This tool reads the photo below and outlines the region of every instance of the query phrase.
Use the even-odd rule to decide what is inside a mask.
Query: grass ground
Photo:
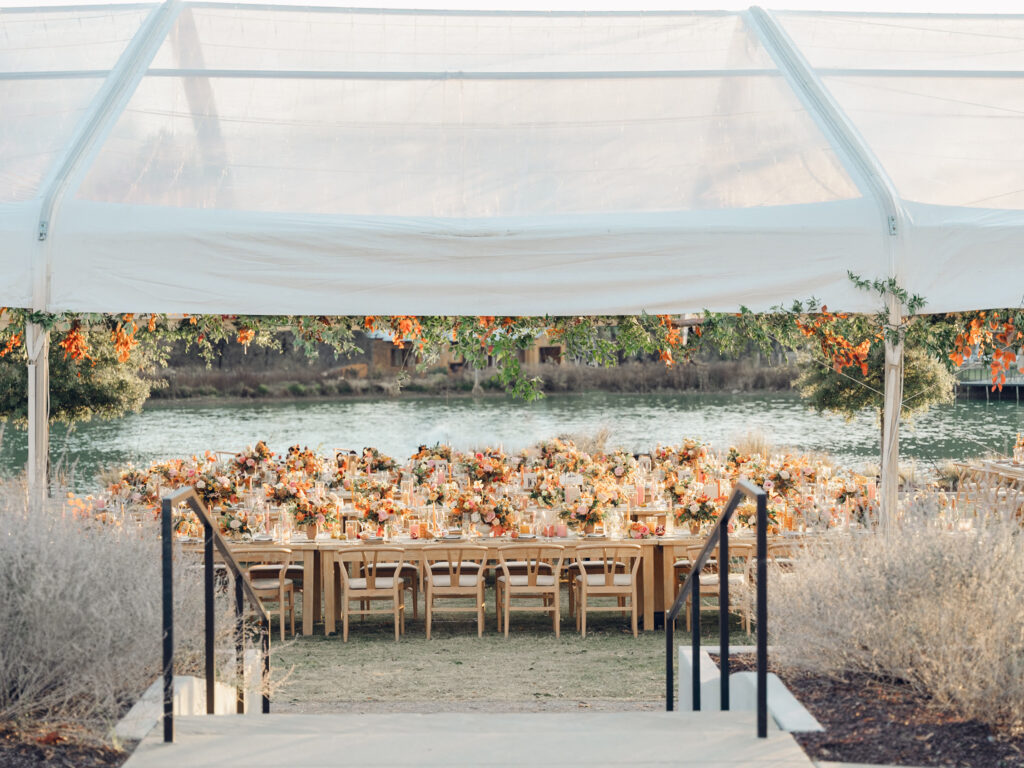
[[[431,641],[426,641],[423,617],[407,620],[406,633],[396,644],[390,616],[353,620],[348,644],[338,635],[316,635],[277,645],[272,664],[278,676],[286,676],[274,698],[275,712],[389,711],[432,711],[492,708],[503,712],[589,708],[600,709],[658,709],[664,706],[664,632],[642,632],[634,640],[627,620],[616,613],[589,614],[587,639],[582,639],[564,610],[561,638],[555,639],[550,620],[538,614],[513,614],[509,640],[497,632],[493,604],[489,604],[484,636],[478,639],[473,614],[435,614]],[[716,617],[706,613],[701,642],[718,644]],[[733,617],[731,643],[739,645],[753,642],[741,629],[738,617]],[[677,644],[689,643],[690,634],[677,631]]]

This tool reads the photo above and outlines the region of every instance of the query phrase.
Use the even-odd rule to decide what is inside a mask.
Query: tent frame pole
[[[49,414],[49,358],[50,332],[38,323],[26,322],[26,348],[28,360],[28,460],[26,471],[30,510],[34,513],[41,512],[48,494]]]

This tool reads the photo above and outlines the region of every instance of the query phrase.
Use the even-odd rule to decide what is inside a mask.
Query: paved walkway
[[[700,766],[704,768],[809,768],[813,765],[790,735],[772,726],[767,739],[756,739],[754,712],[668,713],[664,712],[576,713],[494,713],[473,713],[338,715],[294,715],[186,717],[176,718],[176,743],[164,745],[160,726],[154,729],[125,764],[125,768],[189,768],[239,766],[250,768],[310,768],[322,766],[435,767],[556,765],[562,768],[607,766]]]

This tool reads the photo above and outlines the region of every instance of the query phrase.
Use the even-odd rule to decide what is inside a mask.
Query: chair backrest
[[[800,545],[796,542],[790,541],[773,541],[768,543],[767,550],[767,559],[770,561],[779,558],[784,558],[791,559],[797,555],[800,549]]]
[[[469,576],[479,575],[487,558],[488,552],[486,547],[481,546],[458,544],[442,545],[425,546],[422,550],[422,559],[430,576],[437,576],[447,574],[449,578],[449,584],[454,585],[460,584],[460,578],[464,573]]]
[[[729,559],[731,564],[740,566],[743,570],[756,555],[756,545],[752,542],[744,542],[736,541],[730,538],[729,543]],[[691,544],[685,546],[687,557],[692,563],[698,558],[703,549],[704,544]],[[712,551],[708,564],[717,567],[717,562],[719,558],[719,547],[715,547]]]
[[[627,571],[635,577],[639,569],[642,553],[642,547],[637,544],[616,544],[606,543],[581,545],[576,548],[576,565],[586,582],[588,575],[603,574],[605,586],[613,586],[616,573],[622,573],[618,566],[625,562]]]
[[[541,575],[554,577],[554,581],[557,586],[564,557],[564,546],[539,543],[535,544],[515,544],[503,546],[498,549],[499,566],[510,584],[513,569],[516,575],[527,575],[527,585],[534,588],[537,584],[537,578]],[[510,569],[510,563],[515,565]]]
[[[251,583],[254,571],[258,574],[255,578],[273,578],[273,575],[267,575],[268,566],[276,566],[279,583],[283,583],[287,575],[287,568],[292,559],[292,549],[285,547],[260,547],[258,552],[259,562],[254,561],[255,551],[246,550],[244,554],[239,554],[239,559],[249,560],[250,562],[246,569],[246,573]]]
[[[353,572],[359,572],[357,578],[366,578],[368,584],[375,584],[378,577],[387,578],[394,576],[397,564],[403,561],[404,550],[400,547],[389,547],[373,545],[363,545],[358,547],[351,547],[338,550],[335,556],[335,562],[342,563],[353,563],[356,567]],[[341,567],[340,571],[347,586],[351,577],[347,568]]]

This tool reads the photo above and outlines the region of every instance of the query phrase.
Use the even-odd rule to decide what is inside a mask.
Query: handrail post
[[[757,671],[757,729],[759,738],[767,738],[767,667],[768,663],[767,652],[767,497],[763,490],[757,497]]]
[[[203,519],[204,531],[204,591],[205,613],[205,663],[206,685],[206,708],[207,714],[215,714],[215,670],[214,647],[214,593],[213,530],[208,520]]]
[[[174,655],[173,617],[172,540],[172,506],[169,499],[163,499],[161,514],[162,587],[163,671],[163,718],[164,742],[168,743],[173,742],[174,735],[173,720],[173,677]]]
[[[674,711],[674,676],[673,672],[674,654],[674,619],[670,618],[672,612],[668,611],[665,614],[666,650],[666,711]]]
[[[729,691],[729,577],[730,565],[728,539],[728,523],[722,525],[719,547],[718,567],[719,571],[719,628],[720,642],[719,655],[720,677],[720,709],[727,712],[730,708]]]
[[[700,674],[700,577],[699,571],[691,582],[691,622],[692,626],[691,641],[692,657],[691,661],[692,667],[692,711],[699,711],[701,707]]]
[[[261,643],[263,656],[262,673],[262,714],[270,714],[269,678],[270,674],[270,625],[269,616],[263,622]]]
[[[244,609],[242,583],[241,578],[236,575],[234,581],[236,623],[235,632],[236,674],[237,679],[236,692],[236,714],[245,714],[245,657],[244,620]]]

